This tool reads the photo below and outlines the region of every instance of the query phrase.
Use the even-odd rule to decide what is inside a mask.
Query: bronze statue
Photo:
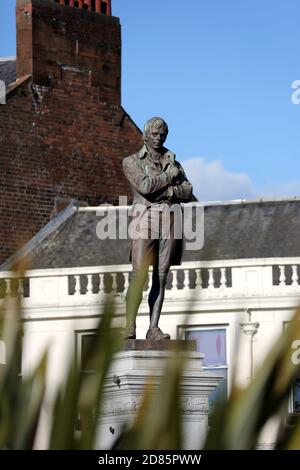
[[[144,146],[140,151],[128,157],[123,160],[123,171],[133,190],[133,208],[141,207],[136,225],[136,236],[132,239],[131,258],[133,269],[126,300],[126,326],[124,339],[136,339],[136,316],[142,299],[143,289],[147,278],[149,266],[153,264],[153,271],[152,284],[148,299],[150,314],[150,325],[146,336],[147,340],[155,340],[170,339],[170,335],[162,332],[158,325],[164,298],[167,276],[171,265],[177,265],[181,263],[182,249],[182,231],[180,237],[174,237],[174,213],[169,206],[181,208],[180,202],[188,202],[192,200],[192,185],[187,179],[182,167],[175,159],[175,154],[163,146],[168,134],[168,126],[162,118],[154,117],[146,122],[144,129]]]

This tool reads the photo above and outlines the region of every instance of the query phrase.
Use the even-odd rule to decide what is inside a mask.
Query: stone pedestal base
[[[96,446],[99,449],[110,449],[125,425],[129,425],[133,422],[139,407],[142,401],[145,385],[149,380],[158,385],[165,369],[167,360],[173,354],[170,350],[176,341],[153,342],[137,340],[127,341],[127,348],[116,356],[107,378],[105,390],[105,397],[99,424]],[[184,351],[180,354],[186,355],[187,361],[182,379],[180,391],[181,395],[183,434],[183,449],[200,449],[203,444],[208,428],[208,396],[222,379],[202,369],[202,363],[203,355],[199,353],[190,351]]]

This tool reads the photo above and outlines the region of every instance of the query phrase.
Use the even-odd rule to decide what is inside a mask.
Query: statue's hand
[[[177,166],[173,165],[169,165],[166,170],[167,175],[168,175],[171,180],[175,179],[178,176],[179,172],[179,168]]]

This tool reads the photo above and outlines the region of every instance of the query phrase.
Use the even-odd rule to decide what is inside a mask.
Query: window
[[[300,375],[295,381],[292,387],[291,388],[291,392],[289,397],[288,412],[290,414],[299,414],[300,412]]]
[[[75,342],[76,360],[80,371],[86,374],[93,374],[96,368],[96,364],[92,364],[90,363],[87,368],[86,360],[88,356],[89,351],[92,346],[94,339],[95,341],[96,330],[86,330],[82,331],[75,331]],[[82,431],[82,423],[80,413],[78,414],[76,422],[75,427],[77,431]]]
[[[290,410],[294,413],[300,413],[300,377],[298,378],[297,378],[292,388],[291,398],[292,406],[292,410]]]
[[[81,371],[86,372],[91,372],[97,367],[92,364],[88,370],[86,364],[86,357],[87,359],[89,349],[90,349],[95,338],[96,330],[86,330],[84,331],[80,331],[76,332],[76,352],[78,364]]]
[[[223,403],[227,398],[228,376],[228,372],[227,355],[228,357],[226,339],[227,339],[225,327],[198,327],[200,328],[188,329],[185,330],[185,338],[189,340],[195,340],[197,345],[197,351],[203,353],[205,357],[203,361],[203,369],[207,370],[216,375],[224,377],[223,379],[209,397],[209,401],[210,411],[212,411],[215,405]]]

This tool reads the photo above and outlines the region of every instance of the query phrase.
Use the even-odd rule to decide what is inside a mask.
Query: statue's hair
[[[164,128],[166,131],[167,134],[169,132],[167,123],[161,118],[159,117],[153,117],[146,122],[144,126],[144,135],[148,132],[153,125],[156,126]]]

